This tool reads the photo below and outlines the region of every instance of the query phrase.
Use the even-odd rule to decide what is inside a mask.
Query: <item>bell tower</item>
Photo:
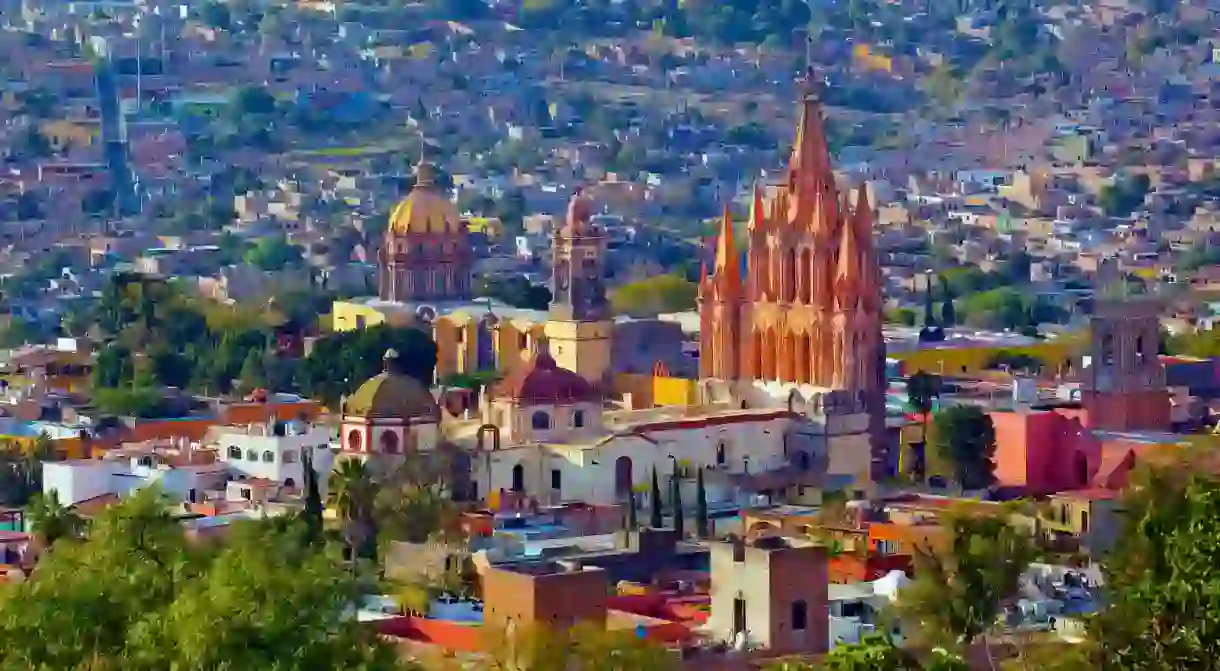
[[[1170,405],[1165,369],[1159,358],[1159,306],[1155,301],[1146,299],[1105,299],[1098,301],[1091,319],[1091,337],[1088,358],[1082,370],[1082,400],[1088,414],[1088,423],[1091,428],[1118,431],[1145,430],[1164,431],[1170,429]]]
[[[579,188],[570,202],[563,226],[557,230],[553,243],[550,317],[545,327],[552,357],[560,367],[576,372],[592,382],[599,382],[610,372],[612,323],[605,287],[604,270],[606,238],[603,230],[591,222],[592,202]]]

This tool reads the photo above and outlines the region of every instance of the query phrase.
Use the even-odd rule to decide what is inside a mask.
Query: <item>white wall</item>
[[[315,470],[321,474],[329,473],[331,453],[329,447],[333,433],[325,427],[313,427],[300,435],[273,436],[254,435],[244,432],[223,433],[217,437],[219,457],[235,474],[246,477],[261,478],[283,483],[291,479],[294,486],[300,486],[303,481],[302,452],[306,449],[312,449],[315,460]],[[233,447],[241,452],[240,458],[236,458],[230,452]],[[319,484],[324,485],[326,478],[322,477]],[[323,458],[327,460],[325,464],[317,462]],[[251,451],[256,458],[249,460]],[[266,461],[267,454],[272,458]]]
[[[735,473],[744,472],[748,456],[749,472],[758,472],[780,468],[788,463],[783,453],[785,433],[792,423],[787,418],[755,421],[741,421],[700,427],[651,431],[641,426],[643,435],[622,435],[594,447],[554,445],[530,445],[506,448],[489,455],[477,455],[471,465],[480,494],[500,489],[511,490],[513,467],[520,463],[524,468],[525,492],[546,502],[551,496],[551,470],[559,470],[561,488],[558,499],[567,501],[580,500],[597,504],[610,504],[619,501],[615,489],[617,460],[624,456],[631,460],[634,489],[649,488],[652,470],[656,468],[664,488],[665,479],[673,470],[671,454],[680,462],[693,466],[715,466],[718,445],[724,442],[726,457],[725,470]],[[490,483],[487,469],[490,461]]]
[[[55,491],[61,504],[66,506],[107,494],[112,492],[112,475],[114,464],[99,460],[76,460],[65,462],[47,462],[43,464],[43,493],[49,495]]]

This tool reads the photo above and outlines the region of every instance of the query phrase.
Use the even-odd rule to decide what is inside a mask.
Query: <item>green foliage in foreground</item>
[[[188,543],[180,524],[172,518],[155,488],[137,494],[98,516],[84,541],[64,536],[51,546],[28,581],[6,585],[0,593],[0,668],[54,671],[88,669],[113,671],[230,670],[312,671],[317,669],[386,670],[403,668],[391,648],[345,614],[358,596],[355,585],[332,557],[308,547],[300,524],[290,519],[240,524],[221,543]]]

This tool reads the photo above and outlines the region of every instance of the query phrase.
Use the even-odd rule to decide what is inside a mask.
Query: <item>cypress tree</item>
[[[661,496],[657,472],[655,466],[652,471],[651,486],[651,498],[650,527],[658,529],[663,527],[663,521]]]
[[[313,466],[313,456],[310,447],[306,446],[302,451],[303,476],[305,491],[305,498],[302,516],[306,526],[306,540],[311,545],[316,545],[322,542],[323,514],[323,506],[320,495],[316,472]]]
[[[956,319],[952,293],[947,282],[942,278],[939,278],[943,300],[942,311],[941,311],[943,327],[948,328],[955,326]]]
[[[672,482],[672,500],[673,516],[674,522],[673,526],[678,538],[684,537],[684,513],[681,495],[681,483],[678,472],[676,462]]]
[[[626,526],[626,530],[631,531],[638,528],[638,518],[637,503],[634,491],[629,491],[629,505]]]
[[[701,465],[697,472],[696,505],[696,533],[698,538],[706,538],[710,537],[710,529],[707,506],[706,495],[704,480],[704,471]]]
[[[934,311],[934,304],[933,289],[931,275],[929,274],[925,276],[924,325],[924,329],[933,329],[938,326]]]

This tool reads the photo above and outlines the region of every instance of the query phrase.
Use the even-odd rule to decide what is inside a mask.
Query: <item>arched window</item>
[[[512,491],[518,493],[523,493],[525,488],[524,483],[524,468],[522,464],[518,463],[512,468]]]
[[[255,450],[247,450],[246,457],[248,461],[254,462],[258,461],[258,456]]]
[[[550,418],[549,414],[543,411],[537,411],[532,414],[531,420],[532,428],[539,430],[550,429]]]
[[[791,625],[793,631],[803,631],[807,628],[808,612],[807,605],[804,600],[795,600],[791,606]]]
[[[362,451],[362,434],[357,430],[354,429],[349,432],[347,442],[347,450],[353,452],[358,452]]]
[[[291,488],[295,487],[295,482],[293,478],[289,477],[290,478],[286,478],[284,482],[284,486],[287,487]]]
[[[380,437],[381,451],[387,454],[397,454],[399,451],[399,437],[394,431],[387,431]]]
[[[716,462],[717,466],[724,466],[727,464],[726,445],[722,442],[717,445],[716,452]]]
[[[228,449],[228,455],[230,459],[239,460],[242,458],[242,451],[240,447],[234,446],[230,446]]]
[[[263,452],[262,458],[263,462],[268,463],[274,463],[274,456],[273,452],[268,450]]]
[[[576,428],[580,428],[584,426],[585,422],[584,411],[582,410],[575,410],[573,414],[573,426]]]

